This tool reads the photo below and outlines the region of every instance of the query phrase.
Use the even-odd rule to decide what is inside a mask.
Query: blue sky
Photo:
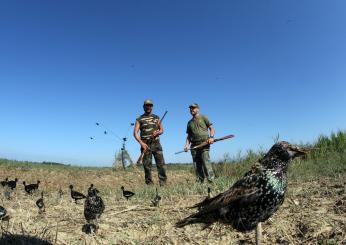
[[[165,133],[161,138],[167,162],[191,162],[190,154],[173,155],[184,146],[186,125],[190,118],[188,105],[194,101],[200,104],[202,113],[208,115],[216,130],[216,137],[235,133],[235,139],[212,145],[211,160],[219,160],[226,152],[235,155],[240,151],[266,149],[271,146],[274,137],[279,134],[281,139],[296,142],[314,141],[321,133],[328,134],[339,129],[345,129],[346,121],[346,27],[345,1],[319,1],[315,0],[297,1],[128,1],[0,1],[0,104],[0,157],[21,160],[65,162],[80,165],[111,166],[115,151],[120,149],[121,143],[113,134],[103,135],[103,129],[110,129],[120,137],[129,136],[127,147],[134,160],[139,156],[139,147],[128,128],[142,112],[143,99],[150,98],[154,100],[154,112],[159,115],[168,110],[164,123]],[[105,126],[97,127],[94,122],[100,122]]]

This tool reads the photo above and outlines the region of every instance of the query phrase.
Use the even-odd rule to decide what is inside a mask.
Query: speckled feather
[[[295,146],[283,141],[275,144],[263,158],[257,163],[239,180],[228,190],[208,200],[205,200],[195,205],[200,211],[180,221],[175,226],[182,227],[189,224],[198,223],[203,223],[208,226],[217,221],[231,225],[236,229],[240,231],[249,231],[254,229],[258,223],[266,220],[276,212],[284,200],[287,187],[287,170],[290,159],[305,153]]]

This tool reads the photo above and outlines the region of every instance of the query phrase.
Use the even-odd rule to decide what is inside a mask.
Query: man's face
[[[145,113],[150,114],[152,111],[153,105],[151,104],[146,104],[145,103],[144,108]]]
[[[190,107],[190,112],[192,116],[194,116],[199,114],[199,108],[197,107]]]

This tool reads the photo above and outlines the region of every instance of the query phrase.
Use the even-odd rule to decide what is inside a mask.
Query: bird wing
[[[258,180],[259,176],[248,172],[243,178],[239,180],[228,190],[210,199],[206,199],[200,203],[195,205],[194,207],[199,207],[200,209],[199,213],[202,214],[211,212],[221,208],[226,207],[230,205],[235,205],[240,206],[248,204],[246,203],[251,203],[259,197],[261,192],[258,186]]]

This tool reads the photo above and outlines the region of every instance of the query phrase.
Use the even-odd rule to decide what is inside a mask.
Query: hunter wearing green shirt
[[[152,167],[152,156],[154,156],[158,172],[159,181],[160,187],[166,183],[167,179],[165,168],[165,164],[162,147],[159,139],[159,135],[163,134],[163,127],[161,122],[159,116],[152,113],[153,103],[151,100],[145,100],[143,106],[144,112],[141,116],[137,118],[134,130],[134,136],[135,138],[141,146],[141,151],[145,153],[143,159],[143,163],[145,175],[145,183],[149,185],[153,183],[151,171]],[[140,130],[140,135],[137,134]]]
[[[187,136],[185,145],[184,150],[186,151],[190,148],[200,144],[207,141],[209,144],[203,147],[191,150],[193,162],[198,180],[202,182],[206,179],[210,182],[214,179],[214,173],[210,163],[209,152],[210,146],[214,141],[214,128],[212,124],[206,116],[200,115],[199,110],[199,105],[196,103],[192,103],[189,107],[192,118],[188,123],[186,132]],[[210,131],[210,136],[209,134],[208,130]]]

